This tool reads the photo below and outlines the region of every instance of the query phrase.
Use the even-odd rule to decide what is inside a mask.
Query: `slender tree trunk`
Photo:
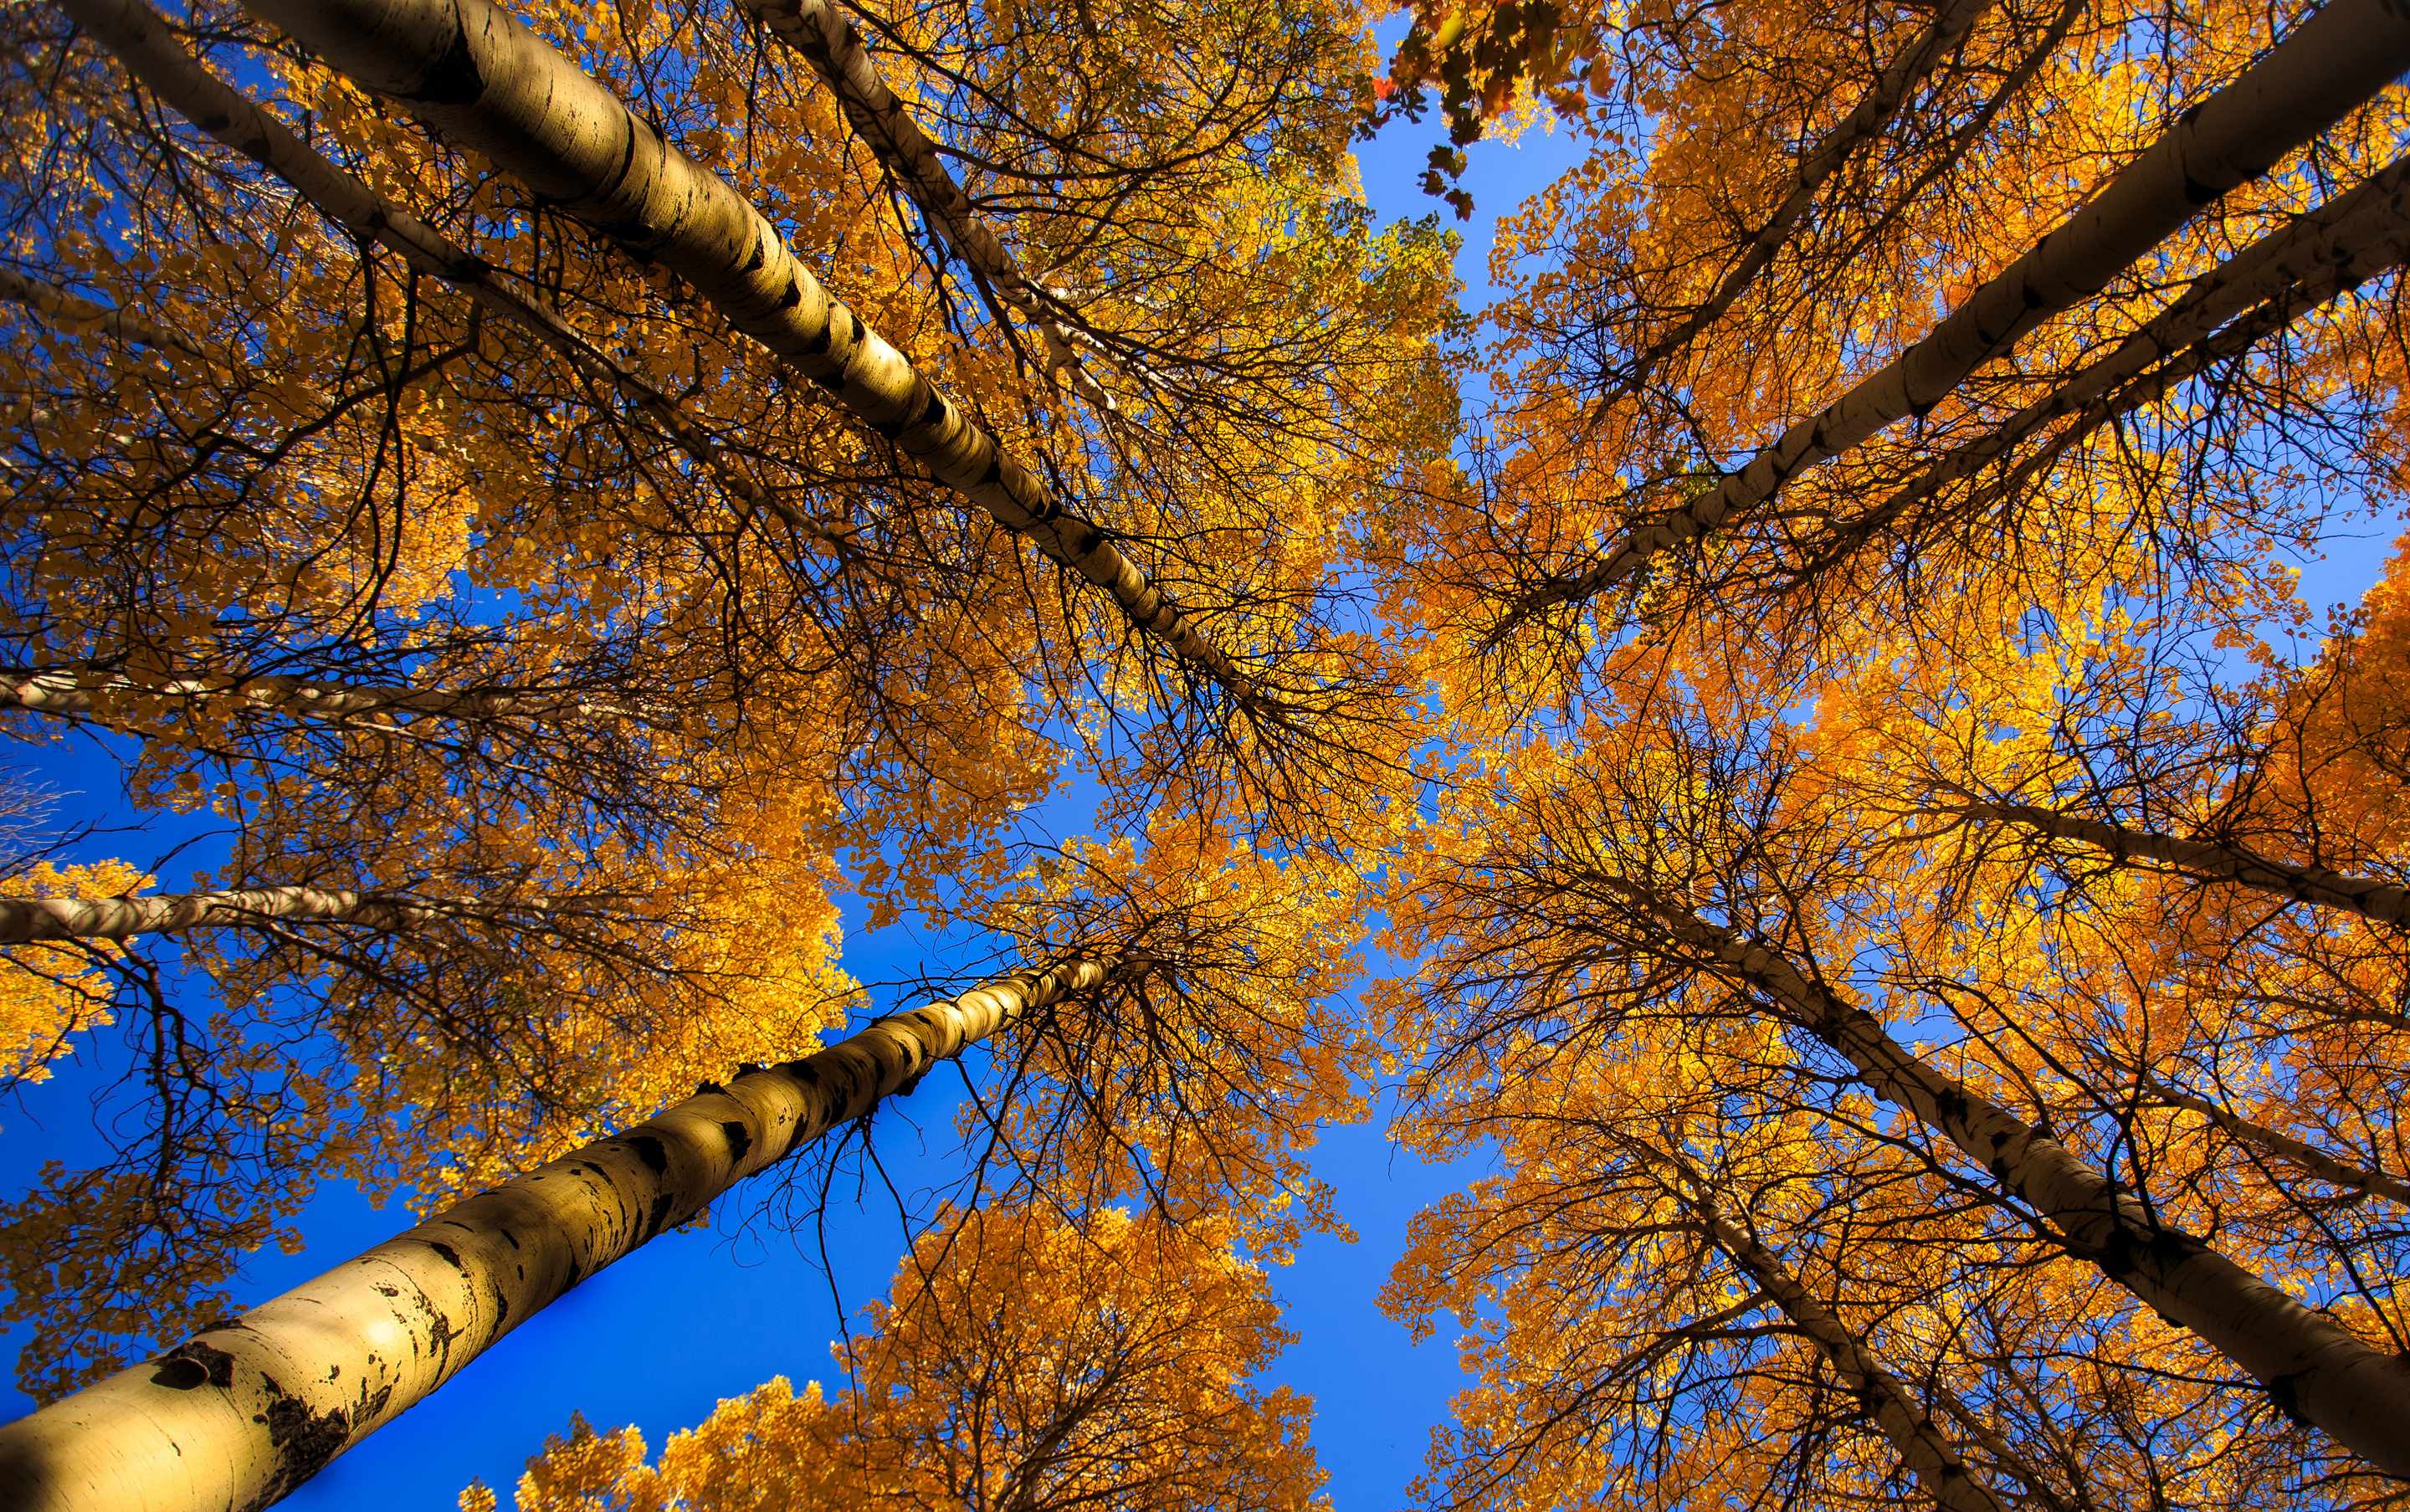
[[[1968,477],[2055,421],[2080,415],[2067,434],[2054,438],[2046,455],[2053,459],[2111,417],[2155,399],[2211,361],[2249,345],[2312,308],[2330,301],[2410,256],[2410,159],[2399,159],[2355,189],[2271,232],[2194,282],[2185,294],[2106,356],[2078,371],[2047,397],[2025,407],[1982,436],[1950,450],[1880,504],[1848,522],[1845,535],[1852,540],[1872,534],[1933,498],[1950,484]],[[2219,340],[2186,353],[2231,319],[2242,341]],[[2142,384],[2131,382],[2152,366],[2175,360]]]
[[[1975,1476],[1905,1386],[1784,1268],[1778,1258],[1720,1214],[1702,1197],[1687,1193],[1681,1198],[1702,1222],[1711,1242],[1739,1266],[1827,1359],[1845,1386],[1864,1404],[1934,1503],[1945,1512],[2007,1512],[2003,1505],[1983,1481]]]
[[[137,935],[171,934],[204,928],[235,927],[265,922],[333,922],[399,927],[460,910],[442,901],[295,885],[249,890],[89,900],[60,898],[0,898],[0,944],[74,938],[123,939]]]
[[[834,395],[847,409],[1058,562],[1111,591],[1126,615],[1245,704],[1266,702],[1256,684],[1112,545],[1104,529],[1066,512],[1040,476],[1006,455],[999,443],[823,287],[766,219],[725,182],[672,145],[573,63],[489,0],[253,0],[250,7],[365,87],[399,102],[458,144],[486,155],[550,203],[686,280],[739,329]]]
[[[1588,568],[1538,584],[1521,596],[1493,635],[1557,604],[1586,600],[1624,579],[1657,552],[1749,515],[1808,467],[1850,449],[1903,417],[1926,414],[1982,365],[2009,352],[2023,335],[2097,292],[2225,193],[2258,177],[2410,69],[2410,0],[2331,0],[2240,78],[2198,106],[2028,253],[1977,290],[1932,332],[1815,415],[1798,423],[1712,490],[1633,530]]]
[[[1776,952],[1710,923],[1647,887],[1626,883],[1631,895],[1655,914],[1667,933],[1708,957],[1717,968],[1777,1000],[1788,1017],[1848,1059],[1871,1089],[1937,1131],[2054,1225],[2071,1255],[2089,1261],[2166,1319],[2193,1332],[2260,1381],[2281,1409],[2316,1426],[2389,1474],[2410,1477],[2410,1363],[2381,1353],[2192,1236],[2170,1226],[2062,1145],[1969,1087],[1935,1069],[1899,1044],[1872,1015],[1838,998]]]
[[[1828,131],[1795,170],[1788,193],[1748,243],[1742,256],[1706,298],[1633,358],[1625,376],[1593,406],[1590,419],[1593,425],[1616,396],[1641,388],[1653,368],[1719,319],[1769,266],[1821,188],[1860,146],[1879,137],[1908,95],[1961,43],[1990,5],[1992,0],[1955,0],[1934,18],[1883,72],[1851,112]],[[826,0],[801,0],[806,5],[825,5]]]
[[[445,720],[516,720],[547,724],[621,717],[658,726],[665,720],[662,709],[575,692],[507,688],[428,689],[400,686],[364,686],[298,676],[170,676],[149,681],[118,672],[71,667],[0,668],[0,707],[77,717],[116,719],[125,705],[148,700],[200,703],[221,699],[244,707],[340,721],[395,714]]]
[[[855,131],[956,252],[1012,310],[1038,332],[1052,366],[1069,368],[1081,396],[1111,412],[1118,402],[1082,369],[1083,358],[1103,358],[1100,344],[1082,326],[1065,318],[1069,312],[1024,272],[1009,249],[945,167],[932,143],[881,78],[853,29],[826,0],[744,0],[748,7],[770,32],[804,58],[830,88]]]
[[[203,1512],[262,1507],[289,1493],[338,1455],[430,1393],[507,1332],[584,1279],[701,1211],[715,1197],[834,1127],[862,1117],[931,1068],[1038,1008],[1104,981],[1106,967],[1077,960],[1049,971],[1008,976],[946,1002],[878,1020],[850,1038],[798,1062],[745,1072],[725,1088],[711,1085],[637,1127],[589,1145],[464,1201],[313,1281],[0,1430],[0,1507],[9,1512]]]
[[[225,146],[257,162],[346,233],[387,248],[422,273],[457,287],[483,307],[524,328],[584,376],[617,392],[748,507],[842,550],[851,546],[850,531],[842,524],[807,516],[736,466],[702,421],[596,344],[557,312],[530,297],[486,264],[308,147],[281,122],[202,66],[179,42],[169,22],[139,0],[61,0],[62,9],[104,45],[152,94]]]
[[[1977,802],[1951,811],[1973,819],[2008,822],[2059,838],[2075,840],[2098,848],[2120,859],[2141,858],[2162,863],[2194,878],[2245,886],[2313,905],[2344,910],[2383,923],[2410,925],[2410,889],[2375,880],[2347,876],[2322,867],[2285,864],[2236,845],[2194,841],[2125,827],[2038,806]]]
[[[187,337],[166,330],[143,318],[100,305],[10,269],[0,267],[0,296],[27,306],[49,320],[62,324],[95,326],[122,341],[206,360],[207,354]]]
[[[2358,1192],[2380,1196],[2410,1208],[2410,1185],[2375,1169],[2348,1163],[2297,1139],[2238,1115],[2208,1100],[2186,1094],[2144,1072],[2139,1077],[2141,1089],[2157,1102],[2199,1113],[2234,1139],[2284,1157],[2328,1183]]]

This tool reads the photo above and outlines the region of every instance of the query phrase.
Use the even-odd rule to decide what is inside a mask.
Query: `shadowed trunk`
[[[197,1512],[262,1507],[289,1493],[341,1453],[436,1389],[509,1330],[588,1277],[702,1211],[718,1195],[833,1128],[860,1118],[931,1069],[1038,1008],[1105,981],[1106,967],[1081,959],[1049,970],[1004,977],[947,1002],[879,1019],[848,1040],[797,1062],[745,1072],[725,1088],[710,1085],[639,1127],[584,1147],[458,1204],[310,1283],[0,1430],[0,1505],[16,1512]]]

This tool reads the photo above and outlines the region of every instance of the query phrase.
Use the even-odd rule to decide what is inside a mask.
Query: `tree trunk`
[[[419,271],[458,288],[487,310],[523,327],[584,376],[616,391],[748,507],[842,550],[851,544],[843,523],[808,517],[737,467],[704,425],[679,403],[611,356],[559,313],[527,295],[487,265],[310,148],[271,114],[205,69],[177,40],[170,23],[139,0],[60,0],[63,10],[97,39],[153,94],[223,144],[260,164],[323,215],[351,235],[387,248]]]
[[[1710,957],[1717,967],[1781,1003],[1786,1016],[1847,1058],[1869,1087],[1949,1140],[2057,1228],[2070,1255],[2089,1261],[2169,1321],[2190,1330],[2262,1382],[2280,1409],[2316,1426],[2391,1475],[2410,1477],[2410,1364],[2378,1351],[2190,1235],[2160,1222],[2148,1208],[2078,1159],[2068,1148],[1970,1088],[1931,1068],[1895,1040],[1872,1015],[1832,996],[1776,952],[1717,926],[1644,887],[1625,884],[1674,937]]]
[[[1707,493],[1630,531],[1604,558],[1577,573],[1540,583],[1521,596],[1497,633],[1556,604],[1585,600],[1622,580],[1659,551],[1748,516],[1805,469],[1851,448],[1900,418],[1928,413],[1980,366],[2009,352],[2024,334],[2102,289],[2129,265],[2186,225],[2224,193],[2257,178],[2410,69],[2410,4],[2403,0],[2331,0],[2237,80],[2195,108],[2034,248],[1976,291],[1928,335],[1818,414],[1799,422]]]
[[[719,1194],[830,1129],[867,1114],[887,1096],[1034,1009],[1104,981],[1106,967],[1085,960],[995,981],[951,1001],[880,1019],[848,1040],[798,1062],[745,1072],[725,1088],[711,1086],[632,1129],[581,1149],[464,1201],[327,1273],[138,1366],[0,1429],[0,1506],[10,1512],[207,1512],[266,1506],[290,1492],[338,1455],[430,1393],[512,1329],[587,1277],[696,1214]]]
[[[60,898],[0,898],[0,944],[74,938],[122,939],[138,935],[170,934],[203,928],[234,927],[263,922],[334,922],[399,927],[459,910],[435,900],[293,885],[251,890],[89,900]]]
[[[0,706],[65,716],[116,719],[125,704],[148,700],[201,702],[221,698],[246,707],[333,720],[353,720],[395,714],[446,720],[518,720],[546,724],[625,718],[659,727],[665,720],[663,709],[575,692],[506,688],[426,689],[399,686],[362,686],[298,676],[170,676],[148,682],[122,673],[69,667],[0,669]]]
[[[0,266],[0,296],[22,304],[51,321],[62,324],[94,325],[122,341],[206,360],[208,354],[187,337],[166,330],[142,318],[87,300],[56,286]]]
[[[1047,556],[1112,593],[1126,616],[1249,705],[1268,702],[1257,686],[1112,545],[1102,528],[1067,513],[1039,476],[1005,454],[999,443],[823,287],[766,219],[724,182],[684,154],[557,50],[488,0],[250,0],[251,7],[361,84],[403,105],[458,144],[486,156],[548,202],[685,279],[740,331],[752,337],[1011,531],[1026,533]]]
[[[2237,1141],[2269,1151],[2301,1166],[2323,1181],[2355,1191],[2381,1196],[2410,1208],[2410,1185],[2378,1170],[2348,1163],[2288,1135],[2240,1116],[2210,1101],[2186,1094],[2143,1072],[2140,1077],[2140,1088],[2157,1102],[2199,1113]]]
[[[2152,400],[2213,360],[2232,354],[2410,256],[2410,159],[2398,159],[2366,182],[2270,233],[2195,281],[2184,295],[2106,356],[2081,369],[2047,397],[2023,408],[1981,437],[1952,449],[1874,509],[1847,522],[1851,537],[1873,533],[1938,494],[1943,487],[1975,473],[2054,421],[2079,414],[2083,418],[2052,442],[2045,457],[2054,458],[2112,416]],[[2171,357],[2175,360],[2140,385],[2128,382]],[[2232,336],[2217,327],[2235,319]]]
[[[1040,334],[1052,366],[1069,367],[1077,392],[1104,410],[1117,410],[1117,401],[1082,368],[1083,358],[1103,356],[1098,342],[1078,325],[1066,320],[1061,303],[1024,275],[1009,250],[944,167],[932,143],[880,77],[852,27],[824,0],[744,0],[762,24],[806,61],[835,94],[853,129],[959,254],[1009,307]]]
[[[2003,821],[2059,838],[2078,840],[2122,859],[2136,857],[2159,862],[2201,880],[2227,882],[2279,894],[2307,904],[2345,910],[2381,923],[2410,926],[2410,890],[2392,883],[2344,875],[2321,867],[2281,863],[2239,846],[2188,840],[2124,827],[2032,805],[1971,803],[1955,811],[1972,819]]]
[[[1711,1242],[1741,1268],[1831,1362],[1845,1387],[1864,1404],[1937,1506],[1947,1512],[2007,1512],[1987,1485],[1971,1473],[1961,1456],[1901,1383],[1753,1237],[1733,1225],[1702,1198],[1684,1193],[1683,1199],[1706,1226]]]

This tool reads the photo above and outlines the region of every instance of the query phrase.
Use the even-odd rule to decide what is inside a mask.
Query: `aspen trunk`
[[[2345,1162],[2291,1136],[2242,1117],[2212,1102],[2182,1092],[2143,1072],[2140,1079],[2141,1088],[2156,1101],[2199,1113],[2235,1139],[2284,1157],[2327,1182],[2358,1192],[2381,1196],[2410,1208],[2410,1185],[2378,1170]]]
[[[1830,1361],[1842,1382],[1866,1408],[1936,1505],[1947,1512],[2008,1512],[1990,1488],[1978,1478],[1905,1387],[1755,1239],[1729,1222],[1701,1199],[1684,1198],[1706,1225],[1711,1242],[1732,1258]]]
[[[1958,811],[1972,819],[2006,821],[2059,838],[2082,841],[2121,859],[2136,857],[2160,862],[2199,880],[2232,883],[2282,895],[2301,902],[2351,912],[2382,923],[2410,925],[2410,889],[2375,880],[2347,876],[2320,867],[2282,863],[2238,846],[2195,841],[2125,827],[2031,805],[1972,803]]]
[[[1879,137],[1908,94],[1961,42],[1990,6],[1992,0],[1956,0],[1938,14],[1887,67],[1851,112],[1829,131],[1796,168],[1789,192],[1749,243],[1741,258],[1703,302],[1633,360],[1631,374],[1618,386],[1626,393],[1639,387],[1654,366],[1721,317],[1773,260],[1821,188],[1859,146]],[[1602,396],[1590,417],[1594,423],[1613,395]],[[825,5],[826,0],[802,0],[806,5]]]
[[[121,939],[138,935],[171,934],[204,928],[233,927],[262,922],[341,922],[380,926],[404,926],[459,910],[461,907],[425,899],[293,885],[249,890],[90,900],[57,898],[0,898],[0,944],[76,938]]]
[[[2185,294],[2101,359],[2085,366],[2045,398],[2023,408],[1981,437],[1953,449],[1873,510],[1848,522],[1851,534],[1869,532],[1896,519],[1949,485],[1972,475],[2054,421],[2080,414],[2083,420],[2053,442],[2046,455],[2053,459],[2110,417],[2155,399],[2213,360],[2232,355],[2317,305],[2327,303],[2410,256],[2410,159],[2399,159],[2363,183],[2264,236],[2194,282]],[[2172,357],[2174,363],[2138,385],[2130,381]],[[2231,334],[2217,329],[2230,319],[2238,322]],[[2221,339],[2188,353],[2214,333]]]
[[[210,72],[180,46],[169,22],[139,0],[60,0],[62,9],[111,51],[152,94],[222,143],[262,165],[330,222],[400,256],[417,271],[456,286],[488,311],[519,326],[571,364],[580,374],[619,394],[747,506],[841,549],[851,544],[844,525],[808,517],[737,467],[704,426],[680,404],[607,354],[552,308],[530,298],[487,265],[311,149],[272,115]]]
[[[152,700],[203,702],[219,698],[244,707],[337,720],[397,714],[433,719],[525,720],[555,723],[617,717],[658,724],[661,712],[578,694],[509,688],[423,689],[401,686],[362,686],[296,676],[173,676],[148,682],[121,673],[73,668],[0,668],[0,707],[79,717],[114,718],[128,705]]]
[[[853,29],[826,0],[744,0],[761,24],[806,60],[835,96],[851,126],[955,251],[1011,309],[1039,333],[1053,366],[1069,367],[1080,394],[1109,412],[1117,402],[1082,369],[1082,359],[1102,355],[1094,337],[1063,318],[1058,303],[1024,273],[1011,253],[942,164],[933,144],[881,78]]]
[[[1246,704],[1264,702],[1258,687],[1111,543],[1102,528],[1067,513],[1039,476],[1005,454],[999,443],[821,285],[766,219],[724,182],[684,154],[570,60],[489,0],[250,0],[250,7],[367,88],[397,100],[460,145],[486,155],[545,200],[687,281],[739,329],[829,392],[851,413],[1056,561],[1111,593],[1126,616]]]
[[[725,1088],[711,1086],[631,1130],[587,1146],[460,1203],[313,1281],[0,1430],[0,1507],[9,1512],[209,1512],[266,1506],[292,1491],[339,1454],[437,1388],[509,1330],[584,1279],[702,1210],[715,1197],[828,1130],[862,1116],[930,1069],[1038,1008],[1105,981],[1104,966],[1079,960],[1048,971],[1007,976],[947,1002],[880,1019],[849,1039],[798,1062],[746,1072]]]
[[[1869,1013],[1834,997],[1776,952],[1745,940],[1641,888],[1632,889],[1674,936],[1783,1005],[1788,1016],[1848,1059],[1871,1089],[1940,1134],[2055,1226],[2070,1255],[2087,1260],[2168,1320],[2190,1330],[2262,1383],[2279,1408],[2313,1425],[2389,1474],[2410,1477],[2410,1363],[2379,1352],[2301,1302],[2155,1215],[2054,1140],[1908,1052]]]
[[[1602,559],[1577,573],[1542,584],[1522,596],[1500,631],[1556,604],[1585,600],[1622,580],[1656,553],[1749,514],[1807,468],[1857,445],[1900,418],[1926,414],[1982,365],[2009,352],[2023,335],[2097,292],[2225,193],[2258,177],[2410,69],[2410,0],[2331,0],[2240,78],[2195,108],[2028,253],[1981,287],[1922,340],[1815,415],[1798,423],[1707,493],[1632,530]]]

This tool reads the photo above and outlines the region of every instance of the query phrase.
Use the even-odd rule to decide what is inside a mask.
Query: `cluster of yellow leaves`
[[[783,1376],[720,1405],[697,1428],[674,1434],[655,1465],[635,1428],[598,1435],[581,1420],[531,1461],[516,1490],[518,1512],[730,1512],[765,1506],[849,1512],[893,1506],[980,1512],[1085,1504],[1143,1509],[1227,1508],[1231,1512],[1302,1512],[1328,1505],[1306,1435],[1311,1405],[1285,1388],[1263,1393],[1244,1384],[1288,1342],[1261,1272],[1233,1259],[1227,1228],[1209,1222],[1176,1226],[1108,1209],[1074,1224],[1016,1209],[966,1214],[925,1237],[901,1268],[892,1300],[868,1309],[869,1330],[836,1349],[854,1384],[829,1399],[815,1381],[798,1397]],[[494,1512],[495,1493],[474,1484],[460,1496],[462,1512]]]
[[[73,1034],[112,1022],[107,1008],[116,993],[103,965],[83,950],[62,946],[21,945],[7,952],[11,969],[0,971],[0,1089],[51,1078],[46,1062],[69,1052]],[[93,900],[131,894],[150,886],[151,878],[123,863],[111,861],[87,865],[38,863],[0,879],[0,897]],[[103,943],[93,948],[105,952],[111,948]]]

